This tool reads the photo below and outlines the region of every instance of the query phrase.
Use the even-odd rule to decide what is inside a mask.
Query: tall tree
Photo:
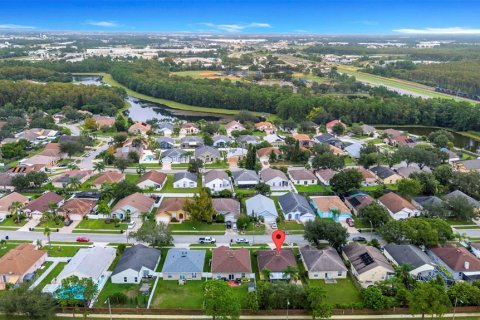
[[[310,308],[312,311],[312,319],[321,319],[330,318],[332,315],[332,305],[327,303],[326,300],[327,295],[325,290],[321,287],[317,286],[309,286],[307,290],[307,297]]]
[[[154,247],[164,247],[173,243],[173,238],[168,228],[168,225],[162,222],[157,223],[154,221],[145,221],[140,229],[139,228],[136,232],[132,232],[128,235],[138,241],[145,242]]]
[[[215,209],[214,209],[212,200],[206,188],[202,188],[199,194],[195,194],[192,200],[186,200],[183,210],[187,212],[191,220],[195,221],[204,222],[208,222],[208,223],[212,222],[213,217],[216,213]]]
[[[351,190],[360,188],[363,180],[363,176],[358,170],[354,169],[347,169],[334,175],[330,182],[333,191],[340,194],[344,194]]]
[[[240,319],[240,303],[232,291],[233,290],[225,281],[217,280],[210,280],[205,283],[205,294],[204,292],[205,308],[206,314],[212,316],[212,319],[227,320]]]
[[[330,245],[338,250],[339,248],[347,243],[348,233],[346,229],[342,225],[331,220],[317,218],[312,221],[308,221],[305,226],[305,231],[304,238],[311,243],[313,243],[318,246],[323,241],[327,241]]]
[[[425,314],[440,317],[447,312],[451,304],[444,285],[441,285],[433,281],[428,282],[418,282],[412,294],[409,303],[411,314],[421,314],[424,320]]]

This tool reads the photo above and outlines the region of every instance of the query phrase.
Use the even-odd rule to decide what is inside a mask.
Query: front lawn
[[[59,262],[47,276],[42,280],[38,286],[41,289],[43,289],[46,285],[51,283],[53,279],[55,279],[65,267],[66,263],[62,262]]]
[[[5,227],[15,227],[19,228],[26,224],[27,222],[27,220],[25,219],[20,220],[19,224],[18,222],[17,224],[12,217],[8,217],[10,218],[6,218],[2,223],[1,221],[0,226]]]
[[[326,186],[319,184],[315,184],[317,185],[295,185],[295,187],[299,193],[320,193],[331,194],[332,192],[331,188],[330,186]]]
[[[210,224],[198,222],[190,221],[184,221],[181,223],[170,223],[169,228],[173,233],[178,232],[192,232],[194,235],[196,232],[200,233],[205,231],[208,232],[213,232],[224,233],[226,228],[224,223],[214,223]]]
[[[48,250],[48,256],[51,257],[72,257],[77,253],[80,248],[87,247],[85,246],[58,246],[52,245],[50,249],[48,245],[43,248]]]
[[[125,223],[119,223],[116,227],[113,222],[107,224],[105,219],[85,219],[80,222],[80,224],[75,228],[78,229],[99,229],[120,230],[126,230],[127,228],[127,224]]]
[[[161,192],[166,193],[199,193],[202,183],[200,175],[199,176],[197,180],[197,187],[195,188],[174,188],[173,185],[174,174],[170,174],[168,175],[167,176],[167,181],[161,191]]]
[[[337,283],[331,284],[325,284],[324,280],[309,280],[309,285],[322,287],[326,292],[326,298],[327,302],[333,304],[331,305],[357,303],[361,302],[360,292],[355,285],[351,279],[347,277],[347,279],[338,279]]]
[[[448,224],[452,226],[456,225],[460,226],[463,225],[477,225],[471,220],[459,220],[451,218],[445,220]]]
[[[125,176],[125,180],[134,184],[137,184],[140,179],[140,176],[137,174],[126,174]]]
[[[159,280],[155,292],[151,307],[154,308],[163,308],[186,309],[201,309],[203,305],[204,289],[204,282],[202,278],[201,280],[191,280],[186,282],[185,285],[179,285],[177,280]]]
[[[224,161],[219,161],[221,162],[209,163],[205,164],[205,168],[208,169],[225,169],[229,167],[229,165],[228,163]]]
[[[44,222],[39,223],[35,228],[42,229],[46,228],[53,229],[61,228],[64,226],[62,221],[58,223],[52,219]]]
[[[138,292],[142,284],[127,284],[129,283],[121,284],[116,284],[111,282],[110,278],[103,288],[98,297],[96,303],[96,307],[104,307],[107,305],[105,303],[108,297],[109,297],[116,293],[121,293],[125,294],[128,298],[126,304],[112,304],[112,307],[137,307],[145,308],[148,302],[148,296],[144,296]],[[151,288],[153,288],[153,281],[151,284]]]
[[[265,233],[265,226],[264,224],[260,224],[260,225],[256,227],[252,222],[247,228],[246,232],[244,233],[247,235],[264,235]]]
[[[305,228],[303,224],[302,223],[298,223],[295,221],[282,221],[278,224],[278,228],[285,231],[304,231]]]

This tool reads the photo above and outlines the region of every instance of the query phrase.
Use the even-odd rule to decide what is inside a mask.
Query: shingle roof
[[[334,136],[330,134],[326,133],[327,134],[323,134],[315,137],[316,140],[320,143],[324,143],[328,141],[333,138],[334,138]]]
[[[174,174],[174,176],[173,181],[176,182],[184,178],[191,180],[195,182],[197,182],[197,175],[193,173],[189,172],[178,172]]]
[[[378,201],[384,205],[384,206],[394,214],[406,208],[409,209],[413,210],[416,208],[410,202],[393,192],[389,192],[378,199]]]
[[[417,197],[413,198],[413,200],[423,207],[428,206],[439,206],[443,204],[443,200],[435,196],[419,196],[421,197]]]
[[[48,208],[49,203],[58,203],[64,199],[63,197],[53,192],[47,192],[43,194],[38,198],[32,201],[23,208],[25,210],[35,211],[42,212],[46,211]]]
[[[302,214],[314,214],[314,211],[309,204],[306,198],[299,194],[292,192],[288,192],[277,199],[284,213],[289,213],[294,211],[298,211]]]
[[[204,261],[206,253],[205,250],[199,250],[177,249],[170,249],[167,254],[162,271],[164,273],[170,273],[193,272],[199,273],[203,272]]]
[[[112,208],[112,212],[120,209],[127,205],[131,206],[135,208],[140,212],[149,212],[153,205],[155,201],[155,200],[142,194],[137,192],[126,197],[117,202],[117,204]]]
[[[459,272],[465,272],[480,271],[480,261],[464,247],[457,247],[453,245],[446,245],[442,247],[435,247],[430,249],[431,253],[432,252],[454,271]],[[468,268],[466,268],[466,264],[468,264]]]
[[[160,257],[160,251],[156,249],[145,246],[141,244],[136,245],[131,247],[126,248],[114,270],[112,276],[125,270],[131,269],[136,271],[140,271],[143,266],[151,270],[155,270],[155,267]]]
[[[288,171],[288,174],[291,176],[293,180],[315,180],[317,179],[315,175],[311,170],[303,169],[292,169]]]
[[[204,178],[206,183],[210,182],[216,179],[228,180],[229,179],[228,175],[225,171],[216,169],[214,169],[205,173]]]
[[[256,155],[259,157],[269,156],[271,153],[275,153],[277,155],[281,154],[281,152],[279,148],[275,147],[263,147],[265,148],[261,148],[256,151]]]
[[[313,196],[315,197],[311,197],[311,199],[319,210],[322,212],[329,212],[334,209],[338,209],[341,213],[348,213],[351,211],[338,196]]]
[[[175,141],[174,140],[173,138],[169,137],[159,137],[155,140],[159,143],[165,142],[170,144],[173,145]]]
[[[177,211],[182,210],[184,206],[187,199],[188,198],[169,198],[162,200],[162,201],[157,211],[157,214],[163,212],[173,212]]]
[[[239,170],[232,172],[232,175],[235,181],[259,181],[259,178],[255,171],[252,170],[242,169],[240,170]]]
[[[461,197],[471,205],[476,208],[480,208],[480,202],[462,192],[463,191],[457,190],[451,192],[444,197],[448,200],[449,200],[456,197]]]
[[[398,244],[390,243],[384,246],[385,251],[391,256],[398,265],[409,264],[415,269],[424,265],[427,264],[433,265],[433,262],[429,256],[419,248],[416,246],[408,244]]]
[[[226,142],[230,142],[233,140],[229,137],[224,135],[217,135],[213,136],[213,141],[216,142],[222,140]]]
[[[308,271],[314,272],[333,271],[343,272],[348,270],[336,250],[330,247],[320,250],[316,248],[307,245],[299,249]]]
[[[369,205],[374,202],[373,198],[367,194],[363,193],[358,193],[350,196],[346,198],[351,205],[357,210],[359,210]]]
[[[82,278],[93,278],[94,280],[98,279],[107,268],[116,255],[116,249],[112,247],[104,247],[97,246],[89,248],[83,248],[78,251],[60,273],[57,278],[62,279],[66,278],[72,275],[76,275]]]
[[[285,271],[289,267],[297,267],[296,259],[291,249],[286,248],[281,250],[278,255],[276,250],[257,250],[257,259],[260,272],[267,269],[273,272],[281,272]]]
[[[28,202],[28,198],[19,193],[15,192],[13,192],[5,196],[0,199],[0,212],[5,212],[9,211],[10,206],[15,202],[19,202],[23,204]]]
[[[155,170],[151,170],[142,175],[137,184],[148,180],[152,181],[159,184],[163,184],[167,178],[167,176],[165,173]]]
[[[41,250],[36,250],[35,246],[31,244],[24,243],[19,245],[15,248],[8,251],[4,256],[0,258],[0,274],[9,275],[18,275],[20,276],[28,272],[31,267],[42,257],[47,254],[47,251]]]
[[[169,157],[173,158],[183,156],[186,152],[185,150],[179,149],[170,149],[163,151],[161,154],[161,158]]]
[[[213,206],[216,212],[220,213],[221,214],[225,214],[232,213],[236,218],[240,213],[240,202],[234,199],[228,198],[214,198],[216,199],[212,199]]]
[[[97,185],[107,183],[117,183],[123,180],[125,176],[123,173],[116,171],[106,171],[94,180],[93,184]]]
[[[385,268],[389,272],[394,272],[393,268],[386,259],[377,248],[371,246],[367,246],[356,243],[344,246],[343,251],[354,268],[358,274],[362,274],[378,266]]]
[[[212,257],[212,266],[211,264],[212,273],[252,273],[250,254],[248,249],[242,248],[234,250],[229,248],[225,246],[221,246],[213,250]]]
[[[251,216],[252,212],[256,214],[263,214],[261,213],[266,212],[270,213],[275,216],[278,216],[278,213],[276,209],[274,201],[260,194],[246,200],[245,202],[247,214]]]
[[[59,209],[59,211],[66,213],[73,214],[78,214],[84,216],[90,213],[96,205],[98,200],[94,199],[83,199],[74,198],[67,200]]]
[[[210,153],[215,157],[220,157],[220,153],[219,150],[213,147],[209,146],[204,146],[197,148],[194,153],[196,158],[197,158],[203,155],[203,154]]]
[[[381,166],[377,166],[372,168],[369,170],[376,174],[379,178],[384,179],[396,174],[393,170],[387,167]]]
[[[288,180],[288,179],[285,174],[281,171],[276,169],[267,168],[260,171],[260,177],[263,181],[267,182],[275,178],[280,178],[284,180]]]

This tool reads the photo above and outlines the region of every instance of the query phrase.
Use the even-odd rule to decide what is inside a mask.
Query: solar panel
[[[374,261],[372,257],[371,257],[369,253],[364,253],[360,255],[360,258],[365,265],[369,265],[373,263],[374,263]]]

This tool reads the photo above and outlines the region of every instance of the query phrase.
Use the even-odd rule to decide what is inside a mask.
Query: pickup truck
[[[215,243],[216,241],[216,239],[212,237],[200,237],[198,242],[202,244],[207,243]]]

